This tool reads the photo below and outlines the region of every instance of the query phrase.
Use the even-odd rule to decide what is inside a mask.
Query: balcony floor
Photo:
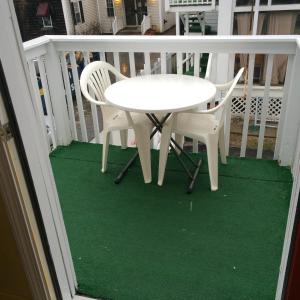
[[[152,155],[153,165],[153,183],[144,185],[138,163],[129,171],[127,176],[121,184],[115,185],[112,180],[133,152],[133,149],[123,150],[117,147],[110,146],[108,171],[105,175],[100,172],[100,145],[75,142],[67,147],[60,147],[51,154],[51,161],[57,185],[79,286],[79,292],[104,299],[133,300],[182,299],[274,299],[278,275],[292,183],[290,172],[287,168],[278,167],[277,162],[252,159],[229,158],[227,166],[220,165],[219,188],[218,192],[210,192],[205,154],[204,161],[194,192],[190,195],[185,194],[186,177],[176,159],[170,154],[164,187],[156,186],[157,160],[158,154],[155,150]],[[190,199],[194,205],[190,210]]]

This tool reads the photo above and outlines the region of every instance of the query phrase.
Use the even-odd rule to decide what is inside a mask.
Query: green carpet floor
[[[110,146],[108,171],[105,175],[100,172],[101,145],[74,143],[67,147],[60,147],[51,154],[51,161],[57,185],[79,286],[78,292],[103,299],[126,300],[176,300],[251,299],[255,300],[274,299],[277,281],[292,182],[289,169],[278,167],[277,162],[252,159],[229,158],[228,165],[219,167],[219,189],[216,193],[209,190],[206,156],[193,193],[189,196],[185,192],[187,181],[185,175],[175,158],[171,154],[168,162],[164,187],[156,186],[157,174],[157,150],[152,153],[153,169],[153,182],[147,185],[143,183],[139,163],[135,164],[121,184],[115,185],[113,180],[123,164],[133,154],[133,149],[122,150],[117,147]],[[190,210],[190,199],[194,205]]]

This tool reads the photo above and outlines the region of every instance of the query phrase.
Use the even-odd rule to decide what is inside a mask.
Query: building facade
[[[60,34],[62,35],[67,33],[65,23],[61,0],[53,0],[48,2],[36,0],[14,0],[14,4],[20,28],[22,39],[23,41],[27,41],[34,38],[44,35],[53,35]]]

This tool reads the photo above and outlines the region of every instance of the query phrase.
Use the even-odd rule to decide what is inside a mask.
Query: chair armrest
[[[83,95],[88,101],[100,106],[108,106],[108,104],[107,103],[102,101],[98,101],[90,96],[88,93],[83,93]]]

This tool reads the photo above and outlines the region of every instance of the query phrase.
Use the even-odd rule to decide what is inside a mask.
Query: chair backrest
[[[89,101],[98,105],[102,105],[105,104],[105,100],[104,93],[107,87],[111,85],[110,71],[115,76],[117,81],[121,79],[128,78],[123,75],[116,69],[113,66],[106,62],[100,61],[96,61],[87,65],[82,72],[80,79],[80,84],[81,90],[85,98]]]
[[[234,78],[234,79],[227,83],[223,84],[216,84],[217,89],[222,93],[222,92],[226,92],[225,96],[220,101],[218,105],[213,108],[206,110],[199,111],[199,113],[203,113],[214,114],[219,121],[220,128],[223,125],[226,111],[230,108],[231,102],[231,97],[234,89],[244,71],[244,68],[241,68],[237,74]]]

